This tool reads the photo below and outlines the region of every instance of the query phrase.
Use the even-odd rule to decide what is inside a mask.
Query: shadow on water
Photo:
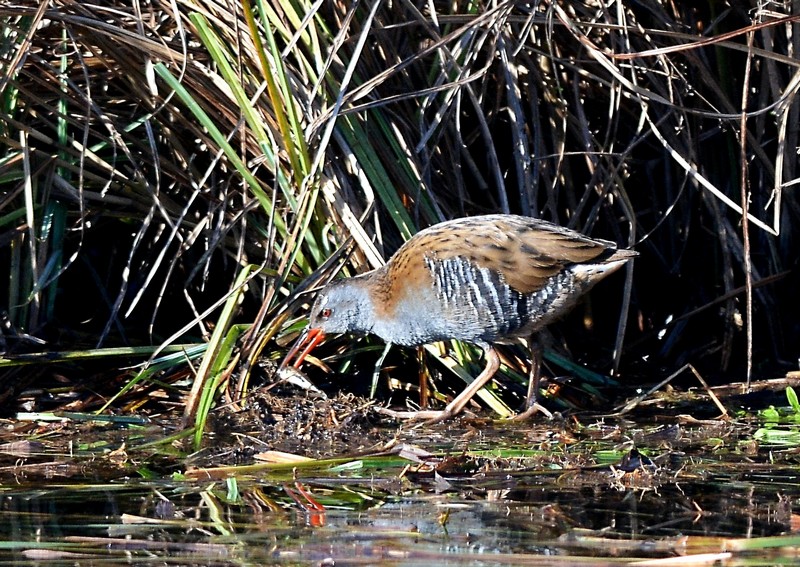
[[[525,424],[470,420],[423,429],[361,420],[346,433],[353,449],[368,441],[373,448],[331,458],[303,458],[271,450],[257,432],[242,433],[226,423],[226,434],[213,433],[208,450],[189,456],[169,453],[176,443],[158,444],[171,431],[168,424],[95,423],[78,421],[13,423],[2,436],[0,467],[3,502],[0,514],[0,564],[242,564],[534,564],[539,565],[636,563],[656,565],[682,558],[688,564],[772,564],[798,561],[800,518],[792,511],[800,505],[800,470],[797,466],[796,420],[790,416],[774,421],[720,419],[701,421],[677,415],[633,421],[585,417]],[[280,449],[309,454],[320,441],[299,431]]]

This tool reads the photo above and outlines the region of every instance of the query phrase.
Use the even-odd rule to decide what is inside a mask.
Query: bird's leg
[[[529,347],[531,362],[529,373],[528,391],[526,398],[525,408],[523,412],[513,417],[514,420],[524,420],[534,415],[538,412],[541,412],[552,420],[553,414],[537,402],[539,391],[539,386],[541,375],[541,367],[543,351],[541,344],[537,337],[533,336],[528,339],[527,343]]]
[[[498,355],[494,347],[487,343],[475,342],[476,345],[482,347],[486,355],[487,363],[483,371],[454,399],[442,410],[402,411],[396,411],[385,409],[378,410],[382,413],[400,419],[425,420],[429,424],[436,423],[458,415],[466,405],[491,378],[499,368],[500,362]]]
[[[454,399],[436,416],[427,418],[431,424],[440,421],[450,418],[460,413],[466,405],[494,375],[498,369],[500,364],[499,356],[493,346],[486,343],[475,343],[483,348],[486,356],[486,366],[479,376],[478,376]]]

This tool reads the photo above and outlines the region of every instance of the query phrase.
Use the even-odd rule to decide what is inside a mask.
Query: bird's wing
[[[479,267],[496,271],[512,289],[524,294],[533,293],[544,287],[548,279],[568,265],[590,262],[615,249],[615,243],[591,239],[577,232],[537,219],[507,215],[491,215],[461,219],[436,225],[419,233],[405,244],[397,253],[389,267],[399,281],[413,273],[418,277],[425,273],[424,258],[434,261],[461,257]]]

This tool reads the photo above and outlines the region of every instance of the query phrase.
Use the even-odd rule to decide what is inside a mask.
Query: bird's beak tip
[[[325,334],[320,328],[306,328],[300,335],[291,348],[279,366],[279,370],[291,365],[295,368],[299,368],[305,358],[324,338]],[[292,363],[292,359],[296,360]]]

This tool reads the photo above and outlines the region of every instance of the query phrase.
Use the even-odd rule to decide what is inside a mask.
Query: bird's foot
[[[535,401],[530,407],[523,412],[512,417],[510,419],[515,421],[519,421],[526,420],[540,412],[545,415],[548,419],[552,420],[554,416],[551,412]]]
[[[417,421],[424,421],[424,425],[436,424],[456,416],[461,412],[455,412],[447,408],[443,410],[398,411],[376,406],[375,410],[379,413],[396,419],[405,420],[412,422]]]

